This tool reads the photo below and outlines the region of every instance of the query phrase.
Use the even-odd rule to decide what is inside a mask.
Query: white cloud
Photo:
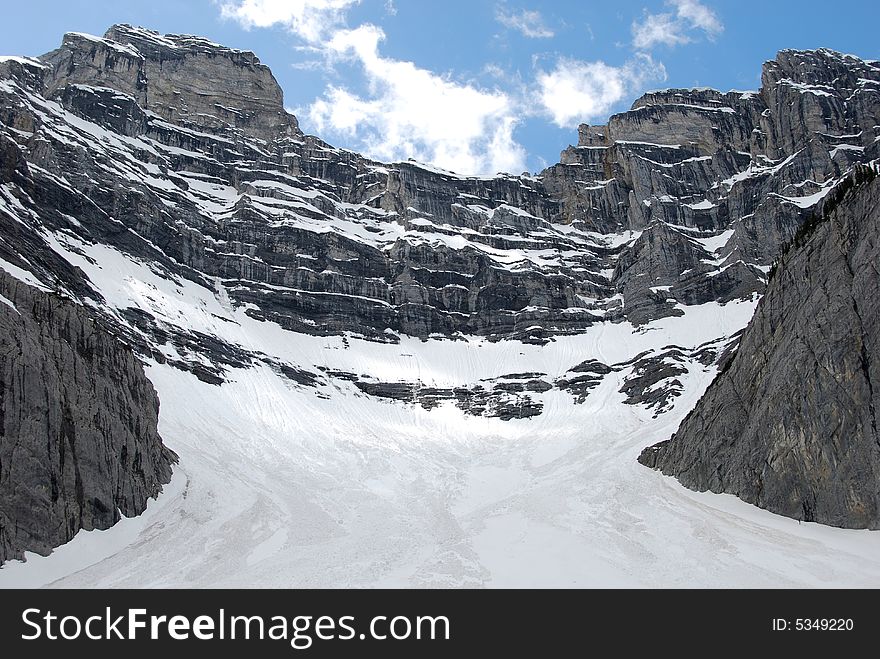
[[[515,173],[526,169],[526,151],[513,135],[522,118],[544,114],[560,127],[573,127],[581,122],[606,117],[617,103],[635,93],[648,79],[666,79],[664,66],[642,53],[623,66],[561,58],[551,71],[539,70],[532,86],[508,78],[501,69],[487,69],[507,91],[441,75],[410,62],[383,56],[379,48],[386,35],[380,27],[366,23],[352,30],[345,27],[346,12],[361,0],[218,0],[224,16],[239,21],[245,28],[283,25],[302,40],[298,48],[314,55],[303,67],[317,67],[319,60],[332,71],[341,62],[354,63],[362,74],[363,89],[348,83],[329,84],[321,95],[299,113],[310,129],[379,160],[394,161],[413,158],[465,174],[492,174],[502,171]],[[646,15],[644,24],[633,27],[636,44],[641,50],[657,43],[682,44],[689,39],[683,29],[700,29],[711,35],[724,29],[713,12],[696,0],[669,0],[678,13]],[[495,13],[498,22],[531,38],[548,38],[554,35],[538,11],[508,11],[500,6]],[[385,11],[393,12],[394,3],[388,0]]]
[[[497,21],[506,27],[517,31],[527,38],[552,38],[555,34],[553,30],[547,26],[542,15],[539,11],[524,9],[518,12],[507,10],[501,6],[496,8],[495,17]]]
[[[647,14],[642,23],[633,23],[633,44],[637,49],[646,50],[656,45],[661,44],[672,46],[688,43],[692,40],[684,32],[684,26],[671,14],[666,13],[662,14]]]
[[[360,95],[341,85],[332,85],[301,114],[319,132],[327,132],[326,138],[344,137],[348,145],[380,160],[402,160],[410,157],[466,174],[493,174],[499,171],[517,172],[525,169],[526,152],[512,135],[518,123],[515,100],[503,91],[482,89],[472,84],[462,83],[418,67],[414,63],[382,57],[378,46],[385,36],[381,28],[368,24],[352,29],[344,29],[345,12],[361,0],[220,0],[222,16],[238,20],[245,28],[283,25],[309,45],[299,47],[320,56],[330,66],[342,59],[359,63],[365,75],[367,94]],[[390,15],[396,11],[394,1],[388,0],[384,6]],[[315,61],[303,64],[311,68]]]
[[[688,22],[691,27],[705,31],[710,37],[718,34],[723,31],[724,27],[717,15],[709,8],[697,0],[672,0],[672,4],[676,7],[678,17]]]
[[[646,50],[660,44],[672,47],[693,42],[693,31],[702,31],[708,38],[713,39],[724,30],[724,26],[714,11],[697,0],[667,0],[667,4],[674,9],[674,13],[646,14],[641,22],[634,22],[632,26],[633,44],[637,49]]]
[[[372,25],[363,25],[355,29],[338,31],[326,45],[333,57],[352,59],[360,64],[367,78],[369,94],[360,96],[341,86],[332,86],[308,108],[307,117],[319,132],[327,131],[345,136],[372,157],[382,160],[402,160],[410,157],[465,174],[493,174],[499,171],[518,172],[525,168],[525,151],[515,140],[513,135],[518,119],[514,100],[502,91],[482,89],[441,76],[408,62],[382,57],[378,46],[385,36],[381,29]]]
[[[640,55],[630,62],[620,67],[611,66],[601,61],[586,62],[564,58],[560,59],[552,71],[539,73],[537,79],[539,100],[545,111],[559,127],[573,127],[596,118],[605,118],[616,103],[624,99],[648,80],[665,80],[666,72],[661,62],[656,62],[646,55]]]
[[[346,11],[361,0],[221,0],[221,13],[223,17],[234,19],[247,28],[258,27],[263,28],[281,24],[308,42],[318,43],[342,23]]]

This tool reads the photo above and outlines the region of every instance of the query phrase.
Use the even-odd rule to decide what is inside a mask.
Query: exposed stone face
[[[127,94],[135,99],[143,107],[147,107],[147,82],[144,70],[145,57],[139,52],[122,44],[80,33],[65,33],[60,48],[43,56],[41,60],[48,65],[48,74],[45,80],[45,91],[47,97],[68,84],[80,84],[108,88]]]
[[[130,95],[143,109],[177,125],[233,137],[237,133],[267,142],[283,137],[301,136],[295,118],[284,110],[282,90],[269,69],[251,52],[226,48],[199,37],[184,35],[161,35],[152,31],[125,25],[114,25],[101,39],[77,33],[66,34],[61,48],[46,55],[43,60],[52,67],[52,76],[47,82],[47,97],[68,85],[77,84],[109,88]]]
[[[467,177],[406,162],[383,165],[302,134],[283,108],[279,85],[253,53],[229,49],[197,37],[166,35],[124,25],[112,27],[102,38],[71,34],[39,63],[5,63],[7,79],[58,103],[39,108],[14,88],[5,91],[2,118],[27,161],[38,165],[20,201],[61,231],[72,227],[56,211],[70,194],[45,172],[58,173],[85,199],[73,200],[87,216],[72,232],[90,235],[132,254],[158,260],[174,275],[220,283],[236,305],[251,305],[253,316],[278,322],[287,329],[318,334],[354,332],[375,340],[392,341],[402,333],[420,337],[470,335],[547,340],[554,335],[579,332],[600,320],[625,320],[638,324],[677,313],[678,306],[761,294],[770,264],[809,212],[810,195],[821,193],[855,161],[869,159],[878,151],[870,132],[880,121],[880,73],[875,65],[825,51],[785,54],[765,67],[765,85],[759,93],[673,90],[648,94],[604,126],[585,126],[557,164],[534,176]],[[811,104],[816,97],[844,108],[820,134],[811,112],[790,109]],[[130,140],[116,145],[73,127],[64,111]],[[122,221],[133,233],[120,232],[107,218]]]
[[[404,382],[386,383],[360,380],[356,374],[335,374],[342,375],[354,382],[358,389],[369,395],[400,402],[417,404],[430,411],[445,401],[455,401],[456,406],[466,413],[476,416],[495,417],[505,421],[530,418],[542,414],[543,404],[529,396],[529,392],[544,393],[554,387],[542,379],[543,373],[512,374],[490,381],[485,381],[472,387],[442,388],[423,386],[419,383]]]
[[[727,146],[737,151],[752,151],[752,133],[755,123],[764,107],[759,96],[746,95],[735,92],[723,95],[713,90],[669,90],[662,93],[650,93],[637,101],[630,112],[613,116],[608,125],[609,142],[623,141],[646,142],[657,144],[686,146],[695,150],[699,156],[711,156],[721,147]]]
[[[5,88],[2,116],[15,158],[38,165],[9,191],[54,231],[65,231],[162,264],[169,274],[223,287],[235,305],[248,305],[253,316],[275,321],[290,330],[319,334],[353,333],[390,342],[402,333],[423,337],[468,335],[548,341],[556,334],[576,333],[601,320],[625,320],[638,324],[680,312],[680,306],[744,298],[763,291],[770,265],[822,194],[854,162],[878,155],[872,127],[880,123],[880,72],[876,65],[826,51],[785,52],[766,66],[761,91],[670,90],[648,94],[604,126],[581,126],[577,145],[563,151],[562,162],[535,176],[466,177],[405,162],[385,166],[298,132],[295,119],[283,111],[280,88],[256,56],[188,36],[165,35],[125,25],[112,27],[103,38],[72,34],[40,62],[3,62],[0,70],[14,86]],[[821,129],[804,109],[817,98],[845,109]],[[130,140],[110,147],[100,134],[72,130],[66,112]],[[47,253],[43,279],[69,282],[71,276]],[[16,91],[19,86],[55,100],[44,106]],[[59,208],[73,208],[79,225],[73,226]],[[202,339],[177,337],[177,343],[198,348]]]
[[[21,557],[25,550],[47,555],[54,547],[71,540],[78,530],[107,529],[121,518],[140,514],[171,478],[171,466],[177,457],[163,445],[157,431],[158,399],[137,358],[112,335],[89,318],[84,307],[29,286],[0,270],[0,486],[0,562]]]
[[[876,415],[880,400],[880,278],[876,267],[880,259],[880,182],[877,165],[860,167],[827,198],[825,215],[806,225],[780,263],[735,355],[670,441],[645,450],[639,461],[675,477],[691,489],[730,493],[768,510],[802,520],[853,528],[880,529],[880,444]]]
[[[771,145],[779,153],[792,153],[815,140],[834,147],[836,142],[857,144],[866,147],[873,147],[878,128],[872,118],[877,116],[880,88],[876,63],[863,62],[857,58],[825,49],[814,51],[782,50],[776,60],[765,64],[762,75],[763,93],[769,109],[765,130],[772,136]],[[844,148],[835,155],[843,156]]]

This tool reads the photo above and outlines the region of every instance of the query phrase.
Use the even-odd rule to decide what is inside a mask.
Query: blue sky
[[[879,58],[880,2],[860,0],[825,2],[785,0],[638,0],[634,1],[448,0],[175,0],[69,0],[62,2],[31,0],[6,4],[0,32],[0,54],[38,55],[55,48],[66,30],[101,34],[113,23],[126,22],[166,32],[201,34],[225,45],[252,50],[271,67],[284,90],[286,106],[297,114],[304,129],[333,143],[384,160],[417,159],[468,174],[537,171],[557,161],[559,152],[575,139],[578,122],[603,123],[611,113],[624,110],[644,91],[655,88],[705,86],[723,89],[756,89],[760,84],[760,65],[782,48],[832,48],[870,59]]]

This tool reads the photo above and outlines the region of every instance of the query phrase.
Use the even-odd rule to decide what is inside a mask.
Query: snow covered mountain
[[[669,90],[647,94],[606,126],[583,126],[559,163],[538,174],[466,177],[413,162],[379,163],[302,133],[271,73],[254,55],[199,39],[117,24],[102,38],[70,32],[59,49],[37,59],[0,59],[0,259],[5,317],[33,315],[23,284],[75,306],[87,329],[135,351],[159,397],[158,434],[181,457],[170,483],[145,514],[102,533],[81,534],[46,558],[8,563],[0,572],[0,585],[56,582],[63,585],[722,585],[815,583],[816,565],[833,566],[836,584],[880,583],[880,540],[870,534],[792,523],[723,497],[691,493],[636,464],[642,448],[669,438],[733,352],[766,287],[769,272],[783,248],[854,165],[880,157],[880,65],[830,51],[784,51],[765,67],[760,91]],[[120,490],[151,493],[168,480],[172,457],[144,438],[145,462],[127,449],[114,487],[82,495],[101,474],[79,465],[114,464],[115,434],[72,458],[46,449],[46,434],[32,424],[17,445],[10,441],[11,420],[34,414],[26,400],[5,395],[0,485],[0,513],[0,561],[71,539],[78,529],[104,528],[144,509],[145,497],[123,507]],[[108,364],[84,348],[72,382],[96,383]],[[124,402],[130,418],[149,418],[149,395]],[[26,518],[22,495],[52,513]],[[14,381],[21,362],[6,361],[3,384]],[[800,565],[786,559],[793,548],[806,557]],[[69,333],[53,340],[85,345]]]

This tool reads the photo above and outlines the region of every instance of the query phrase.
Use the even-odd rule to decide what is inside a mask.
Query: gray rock
[[[351,332],[375,341],[394,341],[401,333],[419,337],[476,335],[541,343],[561,334],[575,334],[602,320],[643,323],[678,312],[681,306],[741,298],[764,292],[768,267],[810,212],[788,199],[809,196],[876,151],[872,130],[880,121],[878,66],[826,51],[785,52],[765,66],[764,87],[756,93],[674,90],[647,94],[604,126],[581,126],[577,144],[562,152],[561,162],[534,176],[465,177],[406,162],[381,164],[300,133],[294,117],[285,112],[277,82],[252,52],[233,50],[192,36],[166,35],[120,24],[100,38],[72,33],[40,62],[9,61],[0,65],[0,74],[31,94],[4,87],[0,117],[23,160],[39,168],[22,169],[12,194],[51,230],[64,230],[158,264],[170,275],[226,288],[233,304],[248,305],[252,316],[274,321],[289,330],[324,335]],[[41,95],[83,119],[129,139],[119,152],[83,134],[80,141],[58,138],[72,127],[41,105]],[[232,187],[240,197],[221,217],[204,210],[192,188],[199,182]],[[812,105],[814,96],[843,109],[821,134]],[[46,255],[44,279],[66,282],[72,275]],[[339,220],[362,226],[362,236],[321,228]],[[516,263],[498,253],[532,255]],[[144,178],[118,171],[121,161]],[[73,196],[58,174],[81,194]],[[280,220],[285,213],[304,222]]]
[[[284,135],[301,136],[295,118],[284,110],[282,91],[270,70],[251,52],[226,48],[200,37],[185,35],[166,35],[127,25],[114,25],[101,39],[73,32],[66,34],[60,48],[41,58],[51,67],[52,75],[46,82],[47,97],[73,83],[108,88],[128,95],[144,109],[180,126],[232,136],[238,134],[268,142]]]
[[[359,390],[371,396],[407,403],[420,405],[428,411],[447,401],[454,401],[456,406],[466,413],[475,416],[495,417],[505,421],[535,417],[543,412],[543,404],[530,396],[528,392],[541,393],[551,390],[554,386],[540,378],[543,374],[512,374],[466,387],[446,388],[428,387],[419,382],[380,382],[373,380],[363,380],[352,374],[334,374],[342,379],[352,381]]]
[[[137,358],[111,334],[91,320],[81,306],[27,285],[0,270],[0,480],[0,562],[21,557],[26,550],[46,555],[55,547],[68,541],[80,530],[105,529],[119,521],[120,515],[133,516],[142,513],[151,497],[156,497],[171,477],[175,454],[163,446],[157,431],[158,399]]]
[[[802,227],[775,269],[767,291],[735,354],[671,440],[645,450],[639,461],[676,478],[690,489],[729,493],[768,510],[797,519],[850,528],[880,528],[880,443],[876,415],[880,399],[880,277],[876,268],[880,258],[880,182],[877,165],[859,166],[827,198],[823,210]]]
[[[670,408],[675,398],[681,395],[684,387],[678,378],[688,372],[686,366],[687,356],[677,349],[671,349],[657,354],[638,357],[632,364],[632,371],[619,392],[627,396],[626,403],[632,405],[642,405],[655,411],[655,419]]]
[[[574,398],[576,404],[583,404],[587,399],[591,391],[599,385],[605,376],[611,373],[614,369],[596,360],[589,360],[574,367],[563,377],[556,380],[555,384],[558,388],[571,394]]]

